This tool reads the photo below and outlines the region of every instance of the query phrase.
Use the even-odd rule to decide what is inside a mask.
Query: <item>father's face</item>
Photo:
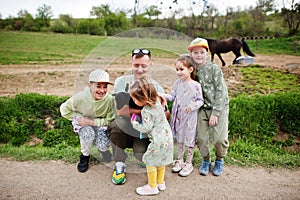
[[[132,58],[132,61],[133,71],[135,79],[137,79],[141,77],[144,74],[148,73],[152,64],[150,57],[147,55],[142,56],[144,57],[136,58],[136,56],[135,54]]]

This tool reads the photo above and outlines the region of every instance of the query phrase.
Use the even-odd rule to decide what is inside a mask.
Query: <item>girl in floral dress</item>
[[[136,189],[137,194],[142,195],[155,195],[159,193],[159,191],[165,190],[166,186],[164,181],[165,171],[165,166],[173,162],[173,141],[172,132],[168,121],[164,113],[164,109],[161,104],[160,99],[153,83],[147,78],[144,76],[134,82],[130,89],[130,95],[136,105],[143,107],[141,114],[141,119],[139,119],[132,117],[131,121],[134,128],[143,133],[147,133],[149,138],[150,142],[146,151],[143,156],[143,161],[146,165],[148,180],[148,184],[143,186]]]
[[[179,56],[175,65],[176,67],[177,74],[179,78],[174,84],[173,90],[168,94],[163,95],[167,101],[173,101],[172,112],[171,126],[173,133],[173,135],[177,143],[178,153],[178,157],[172,170],[173,172],[177,173],[181,176],[186,176],[190,175],[193,170],[192,162],[196,137],[196,133],[198,114],[198,110],[204,103],[201,86],[199,82],[197,82],[196,65],[188,54]],[[183,161],[184,151],[184,146],[186,153],[186,162]]]

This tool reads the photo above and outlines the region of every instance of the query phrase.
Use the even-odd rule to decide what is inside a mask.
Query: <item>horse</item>
[[[241,40],[237,38],[231,38],[223,40],[216,40],[208,38],[204,38],[207,40],[211,54],[211,59],[212,63],[214,59],[214,54],[217,54],[222,63],[222,66],[225,66],[225,61],[222,59],[221,54],[222,53],[227,53],[231,51],[236,55],[235,59],[234,59],[232,64],[236,64],[236,62],[237,58],[241,56],[240,50],[243,48],[243,50],[247,55],[255,57],[254,56],[256,55],[252,53],[249,47],[242,37],[242,40]]]

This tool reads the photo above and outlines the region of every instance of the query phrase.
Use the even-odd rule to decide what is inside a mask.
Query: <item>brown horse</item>
[[[208,39],[206,38],[207,42],[208,40],[209,49],[211,53],[211,59],[212,63],[214,59],[214,54],[217,54],[222,63],[222,66],[225,66],[225,61],[222,59],[221,54],[222,53],[227,53],[231,51],[236,55],[235,59],[233,60],[233,64],[237,63],[236,62],[236,59],[241,56],[240,50],[243,48],[243,50],[247,55],[255,57],[253,56],[255,56],[251,51],[249,47],[245,41],[244,42],[244,38],[241,40],[237,38],[231,38],[224,40],[220,40]]]

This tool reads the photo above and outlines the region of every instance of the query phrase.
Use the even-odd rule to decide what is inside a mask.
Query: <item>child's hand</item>
[[[188,114],[191,110],[191,109],[188,105],[185,109],[185,112]]]
[[[142,122],[141,117],[137,114],[133,113],[131,117],[131,121],[132,123],[135,122],[141,123]]]
[[[78,119],[77,120],[80,126],[93,126],[94,124],[94,120],[89,118],[82,117],[78,117]]]
[[[211,115],[209,121],[209,126],[212,127],[216,125],[217,125],[218,121],[218,116],[216,116],[212,114]]]

